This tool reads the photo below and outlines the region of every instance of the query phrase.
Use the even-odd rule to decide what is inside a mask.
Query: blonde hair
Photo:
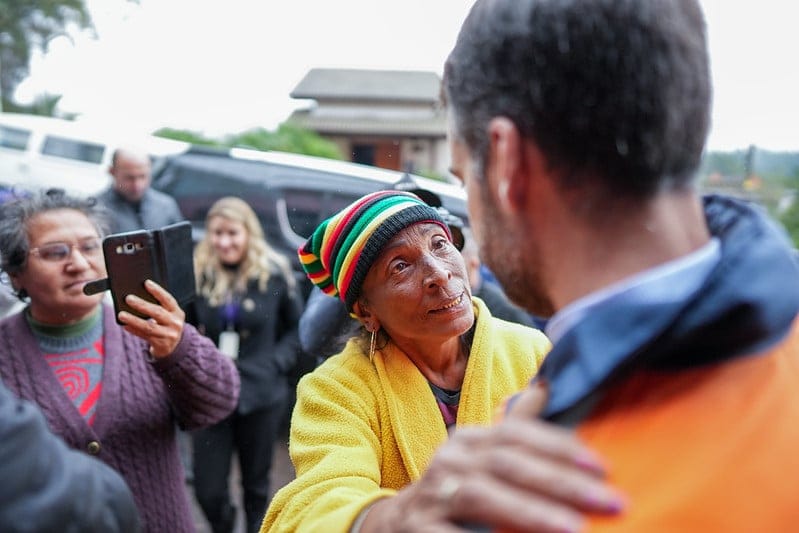
[[[295,282],[289,261],[284,255],[274,250],[266,241],[261,224],[252,208],[243,200],[237,197],[224,197],[214,202],[205,219],[206,234],[194,250],[194,265],[197,276],[197,293],[207,299],[212,306],[221,305],[229,293],[246,291],[247,283],[252,279],[258,280],[258,289],[263,292],[271,275],[278,271],[284,275],[289,286],[293,287]],[[211,236],[208,231],[209,221],[215,217],[221,217],[233,222],[242,223],[248,236],[245,254],[236,272],[226,269],[213,249],[211,242]]]

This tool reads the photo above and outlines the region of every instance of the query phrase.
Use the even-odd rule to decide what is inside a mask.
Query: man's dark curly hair
[[[608,191],[629,196],[647,196],[659,190],[682,187],[691,182],[698,167],[710,123],[711,87],[704,18],[697,0],[477,0],[445,65],[443,98],[450,111],[455,137],[463,141],[484,173],[488,148],[487,125],[492,118],[502,116],[512,120],[522,135],[537,142],[551,167],[558,168],[562,187],[578,185],[586,178],[596,178]]]

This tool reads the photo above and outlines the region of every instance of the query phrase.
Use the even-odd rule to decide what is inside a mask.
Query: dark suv
[[[296,251],[319,223],[364,194],[378,190],[391,188],[402,179],[405,185],[410,178],[419,188],[430,190],[439,196],[446,209],[463,220],[467,220],[465,194],[460,186],[417,176],[407,176],[399,172],[350,163],[294,154],[236,149],[226,150],[212,150],[205,148],[192,148],[187,152],[168,158],[154,172],[153,187],[169,194],[177,200],[183,214],[193,225],[196,239],[204,232],[204,220],[211,205],[222,196],[237,196],[247,201],[258,215],[269,243],[287,254],[294,262],[296,269],[300,273]]]

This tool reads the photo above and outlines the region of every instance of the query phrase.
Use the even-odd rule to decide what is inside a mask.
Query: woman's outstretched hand
[[[361,528],[361,532],[376,531],[493,531],[498,530],[551,532],[578,531],[584,521],[583,512],[619,513],[624,506],[624,499],[604,482],[605,469],[600,459],[578,439],[573,432],[535,418],[547,398],[544,386],[532,385],[516,398],[502,421],[490,428],[459,428],[436,453],[427,471],[418,481],[398,492],[397,496],[377,501],[369,511]]]

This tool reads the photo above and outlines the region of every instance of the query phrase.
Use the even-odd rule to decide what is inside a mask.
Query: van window
[[[105,149],[105,145],[81,141],[77,141],[61,137],[48,135],[45,139],[42,149],[42,154],[81,161],[98,164],[102,162]]]
[[[323,192],[312,190],[284,190],[283,195],[285,200],[289,223],[292,231],[299,237],[307,238],[318,225],[322,203]]]
[[[286,204],[289,222],[292,230],[299,237],[308,238],[316,227],[322,222],[357,199],[360,195],[355,193],[349,194],[341,194],[322,190],[290,189],[284,189],[283,194]]]
[[[0,126],[0,146],[6,148],[24,151],[26,148],[31,135],[31,131],[23,129],[4,126]]]

